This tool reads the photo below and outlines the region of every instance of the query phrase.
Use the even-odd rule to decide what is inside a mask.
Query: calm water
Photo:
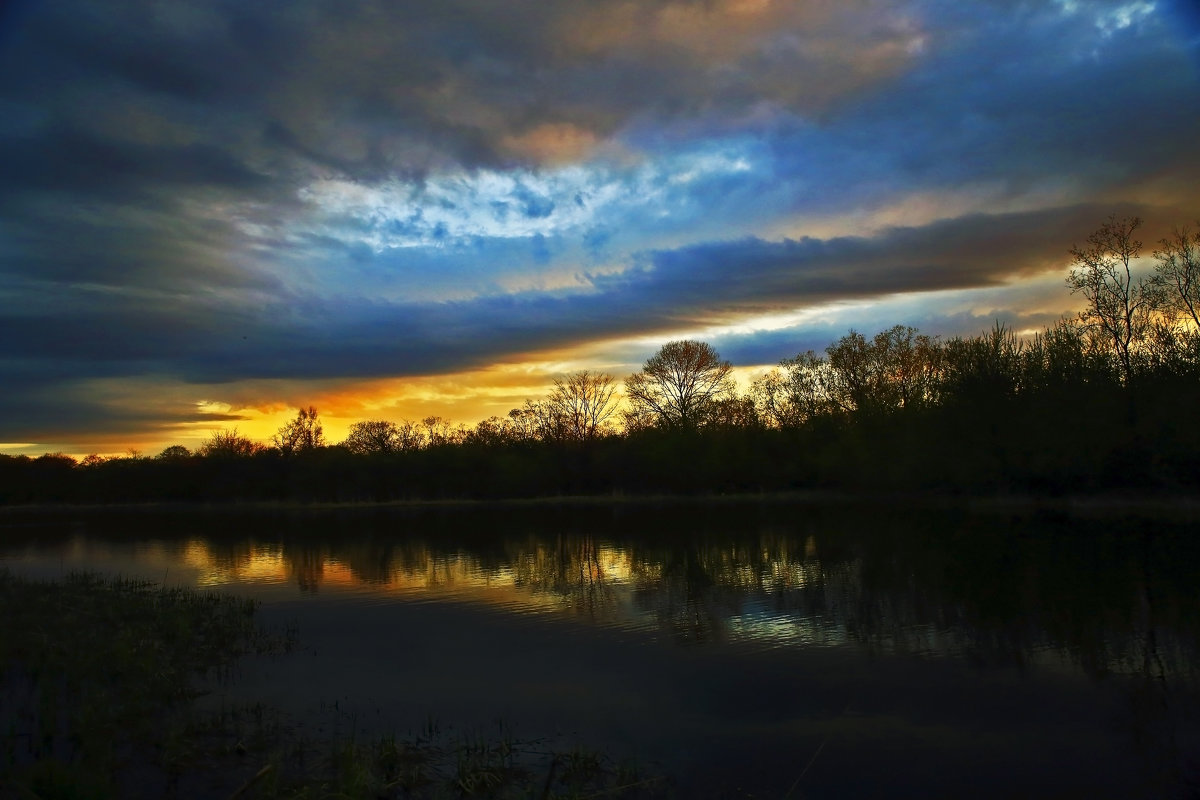
[[[682,795],[776,797],[1187,797],[1200,792],[1200,523],[1143,519],[789,507],[682,507],[527,510],[122,513],[0,514],[0,566],[47,577],[86,568],[258,597],[267,626],[296,625],[302,646],[291,656],[248,662],[228,699],[263,698],[319,729],[334,703],[343,717],[368,732],[414,732],[432,716],[443,726],[485,730],[501,719],[523,738],[549,737],[636,758],[673,776]]]

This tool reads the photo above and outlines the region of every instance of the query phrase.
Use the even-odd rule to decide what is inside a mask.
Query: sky
[[[868,334],[902,323],[941,337],[979,333],[997,322],[1034,332],[1079,308],[1064,283],[1072,248],[1112,214],[1143,216],[1146,249],[1176,226],[1200,221],[1200,4],[1192,0],[504,0],[262,0],[15,0],[0,5],[0,453],[154,453],[173,443],[193,447],[224,427],[265,440],[301,406],[317,406],[332,442],[355,420],[442,417],[469,424],[544,396],[556,378],[585,367],[625,377],[669,339],[707,340],[747,378],[786,357],[826,346],[852,328]]]

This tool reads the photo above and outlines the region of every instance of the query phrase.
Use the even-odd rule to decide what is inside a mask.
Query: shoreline
[[[834,508],[849,505],[872,509],[893,508],[936,510],[962,510],[978,513],[1020,512],[1057,512],[1086,517],[1099,514],[1171,513],[1200,519],[1200,494],[1181,492],[1120,492],[1052,494],[933,491],[900,492],[800,490],[784,492],[712,494],[580,495],[485,499],[460,498],[330,502],[278,501],[239,501],[219,502],[161,501],[130,503],[47,503],[0,505],[0,517],[25,514],[50,516],[75,513],[141,512],[256,513],[277,511],[298,512],[399,510],[408,511],[450,511],[593,508],[779,506]]]

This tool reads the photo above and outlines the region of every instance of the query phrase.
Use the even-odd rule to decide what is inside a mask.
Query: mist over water
[[[784,796],[794,784],[806,797],[889,796],[1183,796],[1200,786],[1200,661],[1200,541],[1196,522],[1131,516],[1114,520],[1043,513],[971,513],[942,510],[684,504],[481,509],[6,513],[0,519],[0,566],[48,578],[84,568],[260,598],[264,624],[297,627],[301,646],[293,656],[249,662],[221,699],[261,698],[319,730],[333,704],[366,733],[411,732],[432,716],[442,724],[484,730],[502,720],[521,737],[557,736],[645,762],[670,774],[682,791]]]

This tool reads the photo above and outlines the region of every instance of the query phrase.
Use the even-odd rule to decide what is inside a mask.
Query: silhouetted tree
[[[241,434],[234,428],[214,431],[208,440],[201,445],[198,451],[200,455],[207,457],[249,457],[261,452],[266,448],[261,444]]]
[[[33,497],[40,500],[59,501],[70,500],[77,484],[76,478],[79,473],[76,460],[72,457],[60,452],[44,454],[24,463],[30,468],[29,477],[32,483]]]
[[[1144,340],[1154,319],[1154,313],[1161,303],[1162,292],[1158,282],[1149,277],[1135,277],[1131,265],[1140,255],[1142,243],[1133,236],[1142,223],[1140,217],[1119,218],[1114,214],[1097,230],[1089,235],[1086,247],[1073,247],[1070,251],[1075,261],[1066,282],[1072,293],[1082,293],[1088,305],[1079,315],[1080,321],[1098,331],[1101,338],[1111,346],[1118,359],[1123,381],[1128,385],[1133,373],[1135,351]]]
[[[313,406],[298,410],[297,417],[280,428],[272,438],[272,442],[283,454],[288,455],[310,451],[326,446],[322,425],[318,419],[318,412]]]
[[[831,392],[835,385],[835,376],[828,362],[810,350],[793,358],[781,360],[779,367],[761,376],[751,384],[751,394],[758,417],[770,427],[783,428],[798,427],[818,415],[841,409],[841,405],[833,399]]]
[[[182,445],[172,445],[167,447],[158,454],[157,458],[161,460],[177,460],[189,458],[192,455],[188,448]]]
[[[76,459],[69,455],[59,452],[53,453],[46,453],[34,459],[32,463],[50,469],[58,469],[67,470],[72,469],[78,465]]]
[[[626,392],[634,417],[650,415],[662,426],[694,429],[704,423],[717,400],[731,396],[735,387],[731,376],[732,366],[728,361],[722,361],[718,353],[707,343],[692,340],[670,341],[647,361],[640,372],[630,375],[625,381]]]
[[[625,434],[629,435],[652,429],[659,423],[660,419],[653,409],[643,404],[630,403],[625,406],[621,413],[622,426]]]
[[[1077,320],[1061,320],[1026,342],[1021,353],[1022,386],[1027,390],[1042,391],[1052,390],[1062,392],[1105,377],[1111,364],[1105,357],[1107,351],[1101,350]]]
[[[512,430],[508,420],[494,415],[486,419],[479,421],[474,428],[467,433],[464,441],[488,447],[496,447],[512,441]]]
[[[751,396],[729,396],[715,400],[710,410],[708,424],[728,429],[741,429],[758,427],[760,423],[754,401]]]
[[[942,347],[940,376],[938,393],[944,401],[991,405],[1011,399],[1021,387],[1021,360],[1024,344],[1011,329],[997,322],[991,331],[983,335],[965,338],[957,337],[944,343]]]
[[[1178,380],[1196,377],[1196,371],[1200,366],[1200,330],[1187,325],[1183,326],[1162,320],[1152,325],[1146,336],[1144,351],[1138,361],[1138,370],[1142,372],[1157,372],[1162,379]]]
[[[403,451],[416,450],[422,448],[426,443],[426,435],[420,424],[403,418],[396,426],[399,448]]]
[[[565,438],[577,441],[589,441],[601,434],[616,409],[615,393],[616,385],[612,375],[584,370],[555,381],[555,388],[545,402],[549,418],[553,418],[553,427]]]
[[[827,349],[830,372],[824,394],[833,402],[847,411],[887,410],[927,404],[933,400],[940,354],[935,341],[911,327],[898,325],[877,334],[869,343],[863,335],[852,330]]]
[[[565,423],[563,417],[550,402],[543,400],[538,401],[526,400],[522,407],[511,411],[509,416],[523,437],[541,441],[559,441],[565,438]]]
[[[540,409],[534,408],[534,404],[530,401],[526,401],[522,407],[511,409],[507,415],[506,424],[514,440],[523,442],[536,441],[542,438],[540,426],[541,414]]]
[[[464,438],[465,430],[461,425],[457,428],[453,427],[450,421],[438,416],[429,416],[422,420],[426,446],[435,447],[459,442]]]
[[[1156,262],[1154,281],[1163,292],[1162,300],[1165,307],[1175,312],[1187,315],[1196,327],[1200,330],[1200,230],[1192,231],[1187,226],[1174,230],[1172,237],[1160,240],[1160,248],[1154,251]]]
[[[392,453],[403,449],[404,436],[400,426],[393,422],[384,420],[368,420],[354,423],[350,428],[347,437],[341,444],[353,453],[357,454],[380,453]]]

